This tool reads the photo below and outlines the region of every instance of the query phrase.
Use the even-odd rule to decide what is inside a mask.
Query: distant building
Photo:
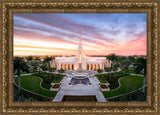
[[[84,52],[82,45],[81,38],[81,30],[80,32],[80,36],[79,45],[78,47],[76,56],[68,57],[55,57],[55,59],[53,59],[51,63],[51,67],[53,67],[57,68],[57,70],[63,69],[66,70],[92,70],[97,71],[95,70],[100,69],[104,70],[106,66],[107,67],[111,67],[111,61],[110,61],[104,57],[90,57],[85,55]]]

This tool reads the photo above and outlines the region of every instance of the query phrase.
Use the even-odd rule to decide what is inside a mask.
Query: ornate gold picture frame
[[[42,1],[38,0],[34,1],[25,1],[17,0],[19,1],[6,0],[2,0],[0,5],[1,13],[1,22],[0,20],[1,28],[1,50],[0,57],[1,59],[0,64],[2,65],[0,71],[1,75],[0,79],[1,83],[0,87],[1,97],[1,107],[2,113],[12,113],[17,114],[19,113],[24,114],[28,113],[29,114],[38,113],[42,114],[71,113],[90,113],[94,114],[99,113],[122,113],[135,113],[140,114],[144,113],[153,114],[159,114],[159,104],[160,100],[158,94],[158,88],[159,62],[158,47],[159,49],[158,41],[159,43],[158,34],[158,13],[159,13],[158,9],[159,3],[155,1],[151,2],[149,0],[145,2],[141,1],[123,1],[119,2],[95,0],[91,1],[83,1],[85,0],[79,1],[74,0],[54,1],[56,0]],[[13,102],[13,13],[146,13],[147,15],[147,102],[108,102],[104,103],[100,102],[59,102],[61,103],[55,102]]]

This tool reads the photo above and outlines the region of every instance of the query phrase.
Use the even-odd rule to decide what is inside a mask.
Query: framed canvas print
[[[1,1],[1,36],[1,63],[2,67],[1,72],[1,106],[2,114],[58,114],[58,113],[65,114],[78,114],[82,113],[89,114],[95,114],[99,113],[108,114],[143,114],[141,113],[155,114],[159,114],[158,81],[158,65],[159,61],[158,48],[158,14],[159,12],[158,7],[159,3],[156,1],[151,2],[149,0],[145,2],[141,1],[103,1],[74,1],[70,0],[64,1],[19,1],[21,0],[13,1],[9,0],[7,1]]]

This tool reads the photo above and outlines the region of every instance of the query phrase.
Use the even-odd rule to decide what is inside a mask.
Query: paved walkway
[[[99,80],[98,82],[97,78],[93,77],[89,78],[89,79],[92,84],[92,85],[87,86],[82,84],[75,85],[69,86],[71,85],[68,85],[71,79],[71,77],[64,77],[62,82],[62,86],[61,88],[54,99],[54,102],[61,102],[63,98],[64,95],[68,95],[77,96],[93,95],[96,96],[98,102],[106,102],[106,100],[99,88],[98,86]]]
[[[34,72],[36,73],[30,73],[24,74],[20,74],[20,76],[23,76],[30,75],[38,73],[39,72]],[[13,75],[16,77],[18,77],[18,75]]]

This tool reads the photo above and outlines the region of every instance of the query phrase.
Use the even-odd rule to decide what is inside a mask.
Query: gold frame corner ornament
[[[109,2],[100,0],[98,1],[95,0],[91,1],[83,1],[85,0],[75,1],[69,0],[60,2],[55,0],[46,2],[38,1],[40,0],[29,2],[31,1],[23,1],[25,2],[20,1],[16,2],[9,0],[9,2],[1,1],[2,11],[2,39],[1,37],[2,45],[1,59],[2,65],[2,84],[1,88],[2,92],[2,101],[1,99],[2,107],[2,112],[5,113],[118,113],[146,113],[146,112],[155,114],[159,112],[158,109],[159,100],[158,95],[158,61],[159,57],[158,52],[158,2],[126,2],[122,0],[121,2]],[[106,103],[90,102],[89,103],[83,102],[76,102],[78,103],[68,102],[55,103],[47,102],[13,102],[13,59],[13,13],[146,13],[147,15],[147,82],[147,102],[110,102]]]

